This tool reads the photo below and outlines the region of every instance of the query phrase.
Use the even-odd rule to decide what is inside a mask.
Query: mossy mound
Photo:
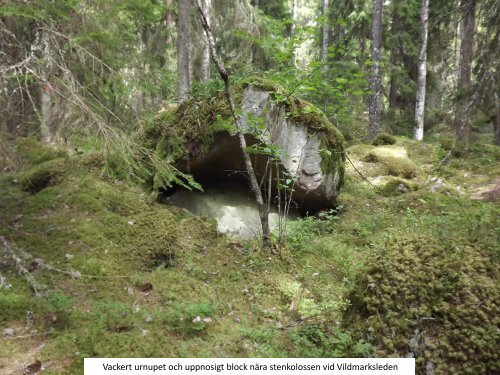
[[[0,168],[5,171],[17,171],[21,170],[27,166],[33,166],[48,161],[60,158],[64,158],[68,156],[67,151],[40,143],[35,137],[15,137],[5,133],[0,133]]]
[[[401,178],[389,177],[388,176],[387,180],[383,181],[378,187],[377,191],[385,196],[399,195],[410,192],[418,190],[418,185],[410,181]]]
[[[67,157],[68,155],[67,151],[43,144],[33,137],[29,137],[25,138],[16,138],[16,150],[17,154],[27,161],[30,164],[39,164],[50,160]]]
[[[396,137],[393,136],[387,133],[380,133],[382,134],[378,134],[374,139],[373,138],[372,145],[376,146],[385,145],[392,145],[396,143],[397,141]]]
[[[404,357],[410,354],[416,357],[417,373],[425,373],[425,367],[431,362],[436,374],[482,374],[498,372],[498,326],[500,322],[498,314],[500,292],[497,282],[500,269],[491,252],[477,243],[460,241],[441,242],[436,239],[424,237],[405,237],[389,242],[372,260],[373,265],[352,297],[353,307],[350,312],[357,314],[362,332],[369,332],[376,347],[375,357]]]
[[[23,190],[34,194],[47,187],[59,183],[67,170],[67,159],[63,159],[55,159],[43,162],[23,173],[19,181],[20,184]]]
[[[405,148],[397,146],[381,146],[377,147],[368,145],[361,145],[349,148],[349,150],[353,155],[353,161],[360,172],[367,177],[388,176],[398,177],[408,179],[413,179],[419,176],[419,169],[416,163],[409,158]]]

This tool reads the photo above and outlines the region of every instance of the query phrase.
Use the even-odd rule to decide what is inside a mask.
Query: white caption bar
[[[158,375],[162,374],[181,375],[227,375],[231,374],[248,375],[315,375],[319,374],[352,375],[415,375],[415,359],[411,358],[400,359],[396,358],[375,359],[369,358],[321,358],[315,359],[307,358],[228,358],[224,359],[218,358],[171,358],[167,359],[155,358],[84,358],[84,375]]]

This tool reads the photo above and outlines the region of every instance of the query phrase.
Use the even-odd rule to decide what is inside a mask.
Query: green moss
[[[26,291],[21,292],[17,291],[8,291],[0,290],[0,311],[2,312],[0,315],[0,323],[6,322],[10,320],[19,319],[23,319],[26,315],[26,311],[30,310],[32,306],[32,302],[28,295],[27,295]]]
[[[48,287],[48,299],[35,299],[24,278],[1,264],[1,273],[14,287],[0,290],[0,318],[4,327],[23,327],[27,309],[35,311],[34,330],[45,333],[44,316],[51,311],[64,311],[67,322],[64,330],[53,330],[44,337],[44,347],[36,356],[44,363],[58,363],[55,373],[80,373],[84,357],[185,357],[284,356],[311,357],[404,356],[413,349],[409,344],[417,329],[422,333],[417,343],[417,373],[423,373],[426,362],[433,362],[435,374],[498,373],[496,346],[498,319],[498,211],[494,205],[431,193],[423,189],[410,194],[381,197],[374,188],[349,175],[340,198],[344,207],[335,219],[319,221],[311,217],[289,224],[288,246],[278,257],[259,250],[257,241],[230,242],[215,232],[214,225],[170,207],[149,202],[143,190],[102,173],[99,160],[87,162],[84,156],[69,159],[66,172],[58,183],[33,195],[22,191],[11,173],[0,177],[0,233],[26,251],[63,270],[79,271],[93,277],[72,278],[57,272],[38,271],[31,275]],[[466,159],[453,159],[447,168],[454,181],[465,174],[463,168],[494,174],[495,148],[483,145]],[[408,159],[402,147],[363,145],[355,148],[351,158],[369,168],[382,170],[385,155]],[[11,340],[0,336],[0,368],[7,368],[19,358],[28,358],[40,337]],[[426,157],[426,142],[407,149],[411,159],[418,163]],[[193,329],[192,317],[210,313],[213,320],[200,330]],[[157,255],[174,259],[167,267],[152,267],[151,263]],[[155,287],[150,293],[142,293],[136,286],[149,282]],[[358,161],[370,152],[378,156],[378,163]],[[282,280],[288,281],[292,287],[284,289]],[[305,321],[300,316],[308,316],[311,312],[315,314]],[[412,141],[398,140],[398,146]],[[344,314],[350,300],[352,305]]]
[[[386,148],[382,149],[377,148],[364,154],[360,158],[362,162],[367,164],[361,169],[369,176],[388,176],[401,177],[407,179],[412,179],[418,176],[418,168],[416,164],[406,156],[406,150],[403,149],[404,152],[399,152],[399,149]]]
[[[274,93],[284,94],[285,92],[283,87],[270,81],[258,76],[251,76],[244,79],[241,84],[244,89],[250,85],[263,91],[276,92]]]
[[[393,136],[387,133],[380,133],[373,139],[372,144],[376,146],[385,145],[392,145],[396,143],[397,141],[396,137]]]
[[[496,370],[498,356],[495,349],[496,313],[499,290],[495,285],[499,269],[489,253],[479,245],[472,243],[441,241],[433,238],[411,236],[397,239],[386,244],[371,262],[372,266],[359,289],[352,295],[354,309],[363,321],[363,329],[371,327],[373,342],[378,347],[377,356],[403,356],[412,351],[417,358],[418,372],[423,372],[426,363],[430,361],[436,366],[447,365],[447,372],[463,375],[463,368],[474,368],[474,373],[487,373]],[[389,340],[395,336],[400,340]]]
[[[19,182],[23,190],[34,194],[47,187],[59,183],[67,170],[67,159],[54,159],[52,160],[46,161],[30,169],[21,175]]]
[[[417,167],[415,163],[408,159],[399,158],[387,156],[383,158],[380,162],[387,170],[387,174],[392,176],[401,177],[408,179],[416,178],[417,174]]]
[[[404,179],[391,177],[388,181],[383,183],[382,185],[378,187],[378,191],[383,195],[387,196],[404,194],[404,193],[418,190],[418,185],[414,183]]]
[[[38,164],[55,159],[67,157],[68,153],[64,150],[55,148],[51,146],[43,144],[33,137],[28,137],[26,138],[17,138],[16,141],[17,151],[16,149],[17,154],[26,160],[30,165]]]

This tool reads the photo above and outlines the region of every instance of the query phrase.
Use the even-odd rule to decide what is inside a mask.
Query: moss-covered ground
[[[491,182],[498,176],[499,149],[477,140],[470,155],[438,164],[447,152],[439,142],[419,143],[399,137],[394,145],[361,145],[352,147],[347,154],[369,180],[385,175],[396,190],[403,182],[409,185],[393,194],[362,179],[350,165],[337,211],[318,218],[308,217],[290,224],[286,248],[273,257],[261,250],[258,241],[235,241],[216,234],[214,223],[151,201],[142,188],[117,178],[104,167],[98,154],[74,155],[42,146],[34,140],[2,138],[2,150],[10,150],[0,154],[0,235],[33,257],[21,259],[38,283],[45,285],[43,295],[37,298],[1,245],[0,272],[3,282],[0,293],[0,373],[10,374],[39,358],[49,374],[82,374],[83,357],[167,357],[398,356],[415,355],[420,375],[431,365],[435,374],[491,374],[499,372],[499,259],[498,204],[469,199],[475,188]],[[441,178],[450,189],[430,192],[434,177]],[[4,336],[3,330],[12,327],[14,336]],[[28,310],[33,312],[33,323],[27,321]]]

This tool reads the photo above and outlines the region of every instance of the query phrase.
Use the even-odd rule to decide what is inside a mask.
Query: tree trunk
[[[380,101],[381,91],[381,71],[380,66],[382,38],[382,18],[383,0],[373,0],[373,10],[372,33],[372,59],[373,69],[370,84],[370,88],[371,94],[369,100],[370,136],[373,137],[380,132],[381,105]]]
[[[396,72],[398,60],[398,48],[397,43],[393,42],[390,53],[390,82],[389,95],[388,100],[389,108],[394,109],[396,108],[397,98],[397,79]],[[397,12],[398,2],[394,0],[392,5],[391,26],[391,33],[393,37],[399,33],[399,16]]]
[[[460,6],[463,18],[463,22],[460,39],[461,39],[457,86],[457,96],[455,116],[454,127],[457,140],[467,147],[470,134],[470,123],[468,99],[470,93],[474,42],[475,22],[475,14],[476,0],[461,0]]]
[[[201,73],[200,77],[202,82],[207,82],[210,78],[210,50],[208,41],[205,37],[202,49],[201,64],[201,68],[200,66]],[[209,26],[210,26],[210,16],[211,0],[206,0],[201,2],[203,7],[204,14],[206,15],[206,19]]]
[[[427,55],[428,28],[429,6],[429,0],[421,0],[421,47],[418,64],[418,70],[417,89],[415,113],[416,128],[414,136],[416,140],[423,140],[425,104],[426,92]]]
[[[169,46],[173,42],[172,37],[173,14],[172,7],[172,0],[166,0],[166,11],[164,16],[164,20],[165,26],[167,30],[167,37],[166,41]]]
[[[190,14],[191,8],[189,0],[179,0],[178,5],[178,66],[179,88],[179,99],[183,101],[189,98],[192,80],[191,40],[191,29]]]
[[[224,66],[217,53],[213,36],[211,32],[208,20],[201,5],[203,0],[194,0],[200,17],[201,23],[206,35],[210,50],[211,56],[224,83],[225,89],[225,94],[229,104],[231,114],[234,120],[234,123],[245,163],[245,167],[250,181],[250,185],[255,197],[259,212],[262,230],[263,244],[265,248],[272,250],[272,246],[270,234],[268,215],[268,211],[264,202],[263,196],[258,183],[255,172],[252,165],[250,156],[247,151],[247,144],[242,129],[241,117],[236,112],[236,110],[233,97],[230,90],[229,76]]]
[[[291,38],[293,39],[295,35],[295,24],[296,18],[297,4],[297,0],[292,0],[291,18],[292,22],[290,33]],[[294,66],[296,66],[297,58],[297,54],[295,42],[292,47],[293,48],[292,55],[292,62]]]
[[[499,98],[497,92],[495,92],[495,115],[493,120],[494,134],[494,143],[496,146],[500,146],[500,103]]]
[[[325,65],[327,60],[328,56],[329,32],[329,28],[327,23],[328,21],[329,0],[323,0],[322,5],[322,9],[323,21],[324,23],[322,29],[321,52],[321,60]]]

